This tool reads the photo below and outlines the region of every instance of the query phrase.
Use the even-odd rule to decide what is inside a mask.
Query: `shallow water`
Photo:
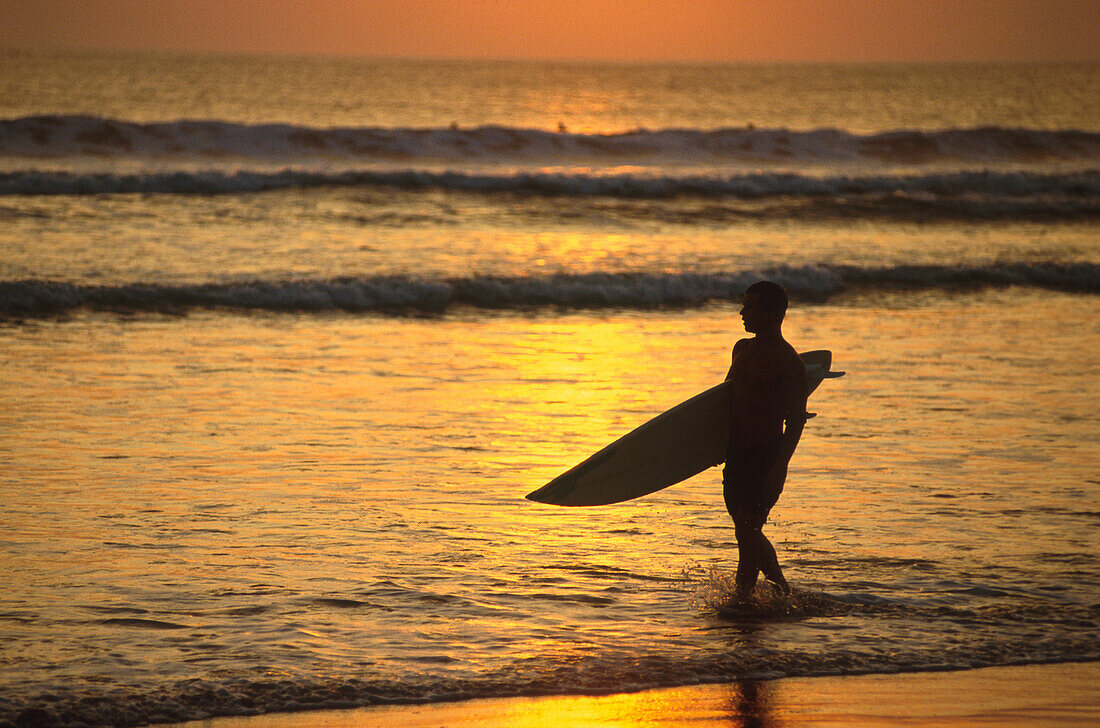
[[[1097,136],[1066,89],[1051,91],[1043,119],[1020,107],[967,132],[970,107],[957,98],[854,113],[849,81],[873,90],[893,69],[754,70],[817,86],[826,121],[844,134],[741,128],[710,106],[651,109],[658,156],[626,170],[603,131],[623,131],[595,105],[566,120],[580,132],[557,136],[518,103],[488,106],[481,123],[540,126],[456,133],[428,102],[410,112],[380,90],[377,119],[271,98],[246,110],[224,94],[209,114],[177,97],[139,101],[128,116],[0,121],[0,329],[0,521],[0,723],[38,706],[61,724],[115,725],[337,705],[633,688],[785,675],[846,674],[1099,659],[1096,344],[1100,331]],[[739,324],[732,298],[765,274],[792,291],[786,334],[799,350],[829,348],[846,377],[823,384],[769,531],[797,594],[785,602],[763,591],[749,613],[729,608],[728,581],[737,561],[716,469],[646,498],[603,509],[538,506],[522,497],[622,433],[723,378]],[[412,156],[357,158],[328,170],[315,151],[346,133],[311,127],[362,123],[348,132],[357,144],[380,133]],[[635,86],[646,69],[565,67],[544,79],[546,99],[627,76]],[[1096,67],[999,69],[1006,89],[1098,78]],[[237,145],[234,158],[207,157],[188,125],[135,126],[193,114]],[[175,79],[183,65],[100,56],[118,74]],[[974,85],[960,69],[911,69],[910,101],[928,84]],[[748,141],[761,158],[694,156],[715,139]],[[889,143],[896,152],[917,144],[929,157],[896,166],[858,151]],[[17,113],[89,112],[78,100],[63,109],[45,85]],[[473,148],[441,165],[415,126],[423,121],[444,149]],[[60,59],[41,78],[79,78],[79,61]],[[64,130],[32,155],[25,150],[43,124]],[[583,160],[538,159],[548,147],[589,150]],[[512,83],[513,67],[479,68],[498,88]],[[138,141],[160,133],[181,150],[143,150]],[[490,137],[502,134],[517,143],[495,159]],[[121,87],[108,83],[96,93],[109,111]],[[705,90],[722,75],[696,68],[690,75]],[[688,126],[686,146],[658,130]],[[285,121],[281,131],[240,124]],[[228,61],[207,58],[214,78]]]
[[[994,293],[909,298],[894,307],[859,299],[792,310],[787,335],[803,349],[831,346],[848,377],[828,383],[812,398],[815,411],[770,531],[803,601],[763,615],[722,617],[709,571],[731,574],[736,553],[715,470],[645,499],[602,509],[563,509],[532,504],[521,497],[604,442],[723,376],[734,312],[729,305],[682,313],[449,317],[430,320],[203,315],[131,320],[92,316],[4,329],[5,522],[4,681],[15,695],[64,683],[75,695],[117,689],[133,696],[198,680],[233,690],[218,710],[241,709],[240,696],[290,678],[301,701],[421,698],[636,687],[749,675],[803,675],[1096,658],[1096,419],[1089,387],[1099,372],[1080,357],[1099,332],[1095,299],[1012,290]],[[269,708],[286,707],[288,698],[267,697]]]

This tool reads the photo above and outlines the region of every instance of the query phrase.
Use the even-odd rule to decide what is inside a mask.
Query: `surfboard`
[[[643,424],[525,497],[531,501],[564,506],[588,506],[605,505],[634,499],[676,484],[725,460],[729,429],[730,382],[726,381],[691,398]],[[831,372],[831,351],[819,350],[800,354],[806,369],[811,394],[825,379],[842,376],[844,372]]]

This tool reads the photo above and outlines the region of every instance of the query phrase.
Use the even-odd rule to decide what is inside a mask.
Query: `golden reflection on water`
[[[219,719],[178,724],[174,728],[364,728],[383,725],[392,728],[436,728],[447,725],[462,728],[664,728],[794,728],[799,725],[820,728],[900,728],[904,726],[947,728],[975,728],[994,725],[1023,726],[1092,726],[1100,715],[1095,686],[1100,673],[1100,662],[1053,665],[1006,667],[965,671],[771,680],[755,680],[611,695],[487,700],[419,706],[381,706],[372,708]]]
[[[195,314],[183,319],[148,316],[116,326],[100,319],[34,324],[53,333],[47,347],[30,327],[8,332],[8,388],[0,391],[1,454],[10,457],[5,520],[18,555],[7,558],[8,598],[65,612],[69,601],[141,604],[176,603],[180,583],[203,595],[269,582],[288,595],[343,596],[390,574],[431,592],[508,606],[458,621],[445,614],[426,624],[421,600],[405,622],[382,611],[342,611],[311,626],[318,634],[346,630],[304,651],[317,660],[364,648],[358,635],[385,633],[406,649],[492,663],[495,648],[478,649],[472,635],[488,636],[510,656],[565,663],[608,644],[665,645],[668,634],[688,635],[705,620],[679,585],[634,577],[676,577],[688,562],[731,567],[736,557],[716,471],[643,499],[608,508],[564,509],[525,502],[522,496],[640,423],[722,378],[736,331],[736,311],[730,306],[685,315],[615,311],[406,319]],[[1098,321],[1095,302],[1035,294],[1031,305],[1006,317],[998,295],[863,313],[859,308],[799,306],[789,314],[789,336],[801,349],[830,347],[849,377],[824,384],[811,403],[815,411],[769,531],[793,581],[812,578],[829,589],[884,557],[950,565],[978,556],[1070,547],[1087,553],[1089,534],[1051,534],[1058,521],[1014,520],[1015,498],[1066,511],[1079,508],[1095,431],[1094,400],[1081,388],[1080,322]],[[752,684],[726,689],[713,715],[768,717],[774,700]],[[174,645],[133,647],[134,636],[96,623],[86,628],[172,665]],[[636,715],[617,698],[577,699],[576,710]],[[1025,316],[1041,318],[1055,351],[1034,351],[1022,339],[1037,326]],[[750,635],[738,634],[717,649],[751,652]],[[661,715],[674,716],[673,698],[645,697]],[[897,588],[909,593],[927,580],[915,572]],[[1059,417],[1057,449],[1042,438]],[[893,576],[882,572],[879,592],[891,589]],[[1019,423],[1023,438],[1006,429],[1006,421]],[[541,724],[564,723],[555,712]],[[1024,562],[1040,572],[1048,561]]]
[[[497,712],[463,724],[469,727],[548,728],[559,726],[584,726],[588,728],[619,726],[635,728],[690,725],[718,725],[733,728],[781,728],[786,724],[771,714],[772,684],[753,680],[745,680],[703,691],[681,690],[663,690],[594,697],[586,696],[556,699],[552,702],[516,701],[496,706]]]
[[[659,255],[635,233],[628,231],[620,233],[593,233],[589,231],[540,230],[533,230],[530,235],[514,236],[496,241],[497,245],[507,249],[507,256],[520,255],[531,260],[544,260],[543,266],[549,274],[559,272],[582,273],[599,272],[610,269],[623,272],[638,271],[652,272],[655,267],[659,270]],[[558,203],[557,208],[562,215],[569,216],[570,201]]]

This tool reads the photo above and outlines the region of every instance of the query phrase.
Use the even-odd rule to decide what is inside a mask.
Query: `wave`
[[[451,677],[425,668],[405,679],[384,679],[364,670],[356,677],[312,675],[265,669],[242,669],[154,686],[121,686],[110,688],[75,681],[30,695],[20,694],[0,699],[0,726],[133,726],[281,712],[346,709],[380,705],[426,704],[475,699],[578,694],[606,694],[699,684],[782,678],[960,670],[994,666],[1096,661],[1100,655],[1093,635],[1073,634],[1037,640],[1027,633],[1002,643],[881,650],[831,647],[821,650],[729,650],[719,654],[611,653],[564,661],[540,660],[537,665],[521,660],[509,668],[469,677]],[[1086,625],[1096,620],[1095,608],[1065,608],[1066,616]],[[912,609],[891,611],[912,617]]]
[[[805,218],[933,220],[1085,220],[1100,217],[1100,170],[1059,173],[1017,172],[959,172],[906,175],[818,176],[787,173],[762,173],[731,175],[564,174],[523,172],[488,174],[415,170],[323,172],[286,169],[279,171],[184,171],[123,174],[40,171],[0,172],[0,196],[139,194],[242,194],[308,188],[372,188],[398,190],[412,194],[431,191],[532,198],[598,200],[598,217],[612,211],[625,217],[686,224],[742,218]],[[530,212],[555,212],[554,206]],[[584,209],[570,211],[570,215],[584,215]]]
[[[219,120],[188,120],[142,123],[85,115],[51,115],[0,120],[0,156],[54,157],[89,156],[104,158],[292,159],[326,157],[387,161],[434,160],[501,163],[541,160],[581,160],[618,164],[649,161],[720,162],[877,161],[906,164],[960,161],[992,163],[1087,160],[1100,158],[1100,133],[1080,130],[1048,130],[998,127],[956,128],[930,131],[898,130],[863,135],[830,128],[802,131],[745,127],[706,130],[679,128],[600,134],[571,133],[502,126],[426,128],[354,127],[321,128],[288,124],[242,124]]]
[[[891,203],[908,200],[925,205],[938,202],[956,204],[961,200],[991,205],[1029,203],[1067,208],[1078,214],[1100,212],[1100,170],[1061,173],[1013,172],[960,172],[908,175],[818,176],[784,173],[721,175],[568,174],[519,172],[504,174],[482,174],[412,170],[390,171],[372,170],[325,172],[286,169],[272,172],[246,171],[159,172],[124,174],[101,173],[89,174],[36,170],[0,173],[0,196],[130,194],[228,194],[317,187],[386,187],[410,191],[439,190],[483,194],[512,194],[569,197],[604,197],[626,199],[652,199],[689,198],[757,200],[775,198],[847,199]]]
[[[628,309],[683,308],[739,298],[749,284],[764,277],[781,283],[795,300],[824,301],[839,295],[884,289],[941,290],[1020,286],[1087,294],[1100,294],[1100,263],[1001,263],[967,266],[911,265],[884,267],[825,265],[777,268],[733,273],[598,273],[539,276],[476,276],[463,278],[423,279],[389,276],[348,278],[258,281],[180,285],[141,282],[122,285],[92,285],[32,279],[0,281],[0,316],[11,319],[60,315],[81,309],[138,312],[184,312],[197,309],[291,312],[343,312],[397,315],[437,315],[461,307],[496,310],[624,308]]]

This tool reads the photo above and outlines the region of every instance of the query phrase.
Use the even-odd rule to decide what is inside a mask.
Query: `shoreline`
[[[162,725],[162,728],[366,728],[374,725],[401,728],[484,728],[488,726],[531,728],[538,726],[639,726],[667,728],[689,724],[697,728],[748,726],[793,728],[797,726],[883,728],[918,726],[955,728],[982,726],[1028,727],[1100,725],[1100,661],[991,667],[951,671],[751,680],[594,696],[574,695],[474,699],[461,702],[397,705],[217,718]]]

